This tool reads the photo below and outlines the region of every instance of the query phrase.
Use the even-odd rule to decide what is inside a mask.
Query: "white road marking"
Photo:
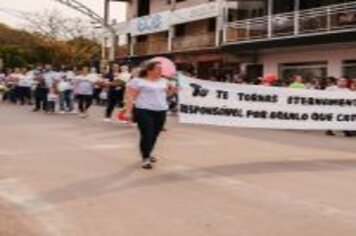
[[[13,178],[11,179],[0,180],[0,198],[1,198],[17,206],[26,215],[39,224],[48,236],[68,236],[69,224],[64,220],[64,216],[61,215],[54,206],[46,202],[21,183],[18,179]]]

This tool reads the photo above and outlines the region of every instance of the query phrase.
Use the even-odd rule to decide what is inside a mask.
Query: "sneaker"
[[[81,113],[80,112],[79,117],[84,118],[88,117],[87,116],[87,114],[85,113]]]
[[[154,157],[150,157],[150,159],[151,163],[155,163],[158,162],[158,159]]]
[[[110,118],[104,118],[103,120],[104,122],[108,122],[108,123],[112,121]]]
[[[59,114],[65,114],[65,111],[61,110],[60,112],[59,110]]]
[[[153,167],[151,163],[150,159],[145,159],[147,160],[144,160],[141,167],[144,169],[152,169]]]

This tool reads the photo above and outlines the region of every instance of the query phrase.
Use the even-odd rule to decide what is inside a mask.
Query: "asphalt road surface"
[[[166,132],[161,137],[156,152],[159,162],[153,171],[141,170],[137,145],[138,136],[135,128],[101,121],[102,108],[95,108],[87,120],[74,115],[49,115],[31,112],[29,107],[12,106],[0,103],[0,236],[183,236],[356,236],[356,138],[328,137],[319,132],[279,131],[192,126],[178,124],[175,118],[171,118]]]

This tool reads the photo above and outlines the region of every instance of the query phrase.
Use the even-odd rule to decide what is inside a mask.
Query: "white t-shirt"
[[[338,86],[334,85],[332,86],[330,86],[326,88],[326,91],[341,91],[342,93],[342,91],[346,92],[351,91],[347,88],[339,88]]]
[[[118,79],[126,83],[129,82],[130,78],[131,80],[131,74],[128,72],[121,72],[123,73],[119,73],[115,79]]]
[[[43,75],[47,87],[50,88],[52,87],[57,78],[57,73],[53,71],[47,71],[49,72],[45,72]]]
[[[20,86],[19,84],[22,79],[23,81],[24,76],[23,74],[17,73],[12,73],[10,76],[10,78],[15,85]]]
[[[3,73],[0,73],[0,81],[4,81],[6,77],[7,76]]]
[[[75,90],[76,94],[83,95],[93,95],[94,91],[94,84],[99,81],[99,77],[92,74],[87,74],[89,75],[80,75],[75,78],[75,81],[76,85]]]
[[[61,80],[58,84],[58,90],[61,92],[67,91],[72,89],[71,85],[69,81]]]
[[[31,71],[29,72],[25,75],[20,75],[19,77],[18,86],[21,87],[31,87],[34,81],[34,73]]]
[[[145,79],[139,78],[135,78],[128,82],[128,86],[135,89],[139,91],[138,97],[136,98],[135,105],[136,108],[157,111],[165,111],[169,108],[167,100],[167,94],[168,82],[166,79],[162,78],[156,81],[152,81]]]
[[[69,80],[74,80],[76,76],[74,72],[72,71],[67,71],[66,74],[66,78]]]

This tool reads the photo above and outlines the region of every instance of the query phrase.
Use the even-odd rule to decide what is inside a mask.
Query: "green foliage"
[[[13,67],[26,66],[41,63],[50,63],[56,66],[86,64],[90,63],[91,59],[100,54],[100,45],[94,41],[79,37],[69,40],[58,40],[52,37],[45,36],[38,33],[34,33],[13,29],[2,24],[0,24],[0,57],[3,58],[4,63],[4,67]]]

